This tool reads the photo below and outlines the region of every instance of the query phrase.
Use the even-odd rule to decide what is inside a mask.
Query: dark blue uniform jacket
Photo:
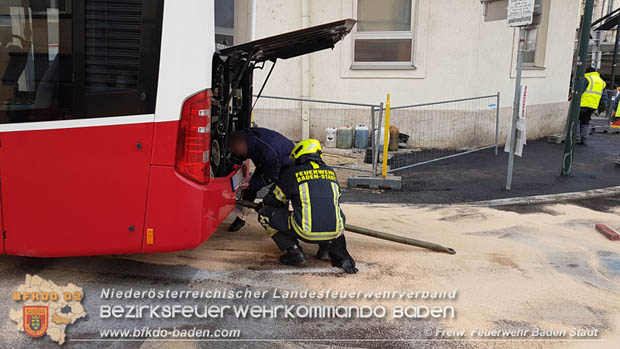
[[[248,156],[252,161],[256,168],[249,183],[248,191],[257,192],[262,188],[276,182],[282,170],[287,167],[291,166],[295,163],[290,159],[290,154],[295,144],[280,133],[264,128],[251,128],[248,132],[247,140],[248,148]]]

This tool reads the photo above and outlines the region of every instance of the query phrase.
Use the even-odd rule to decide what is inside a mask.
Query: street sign
[[[526,124],[526,106],[528,90],[528,86],[527,85],[520,87],[520,96],[518,112],[518,117],[516,127],[516,145],[514,151],[514,155],[522,157],[524,145],[528,144],[527,143]],[[504,150],[505,152],[510,153],[512,142],[512,132],[507,135],[506,144]]]
[[[535,6],[535,0],[508,0],[507,16],[507,20],[508,26],[512,27],[516,27],[529,25],[533,23],[534,18]]]

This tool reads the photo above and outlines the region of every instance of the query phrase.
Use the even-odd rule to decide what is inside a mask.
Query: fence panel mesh
[[[498,95],[494,95],[450,101],[391,108],[390,125],[398,127],[403,142],[405,135],[409,136],[406,147],[390,157],[388,163],[391,172],[455,156],[461,154],[496,146]]]
[[[296,142],[301,140],[303,136],[302,126],[304,118],[308,120],[309,137],[316,139],[325,145],[327,128],[338,128],[348,126],[364,125],[372,129],[372,119],[371,114],[374,107],[376,111],[375,116],[378,117],[379,107],[371,105],[352,103],[266,96],[261,96],[258,101],[253,111],[254,122],[260,127],[270,128],[284,135],[291,140]],[[366,149],[343,149],[329,148],[325,146],[323,158],[330,166],[335,168],[341,185],[346,186],[346,181],[349,176],[361,173],[370,173],[372,165],[364,162]]]
[[[283,134],[293,141],[300,141],[302,137],[302,121],[305,116],[309,121],[309,137],[325,143],[326,127],[337,128],[347,126],[353,127],[360,124],[370,127],[371,105],[327,101],[307,100],[292,98],[265,96],[261,96],[258,101],[253,111],[254,122],[259,126],[272,129]]]
[[[427,163],[497,146],[497,131],[499,95],[486,96],[432,103],[395,107],[391,108],[390,125],[399,128],[401,148],[396,152],[390,152],[388,159],[389,173]],[[296,142],[303,138],[303,120],[308,120],[307,125],[310,137],[325,143],[327,128],[338,128],[348,126],[364,125],[368,127],[372,136],[373,122],[376,128],[383,117],[381,107],[376,105],[268,96],[260,96],[253,111],[253,117],[256,124],[279,132]],[[325,148],[326,161],[337,168],[353,171],[371,172],[372,165],[363,162],[365,150],[346,150]],[[377,144],[376,153],[382,153],[383,147]],[[373,107],[375,119],[371,116]]]

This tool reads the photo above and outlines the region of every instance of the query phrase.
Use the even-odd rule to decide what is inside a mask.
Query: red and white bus
[[[47,257],[170,251],[195,247],[209,237],[234,207],[237,187],[247,174],[247,170],[232,167],[225,143],[228,132],[249,127],[252,107],[252,71],[268,62],[288,58],[331,47],[351,30],[354,20],[344,20],[215,51],[214,3],[206,0],[0,0],[0,225],[2,229],[2,252],[11,255]]]

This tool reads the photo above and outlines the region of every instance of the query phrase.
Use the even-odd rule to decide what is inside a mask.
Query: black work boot
[[[329,243],[320,243],[319,246],[318,250],[316,254],[316,258],[319,260],[329,261],[330,259],[328,252],[328,249]]]
[[[351,258],[347,258],[349,259],[345,259],[342,263],[342,267],[345,272],[349,274],[354,274],[358,272],[359,270],[356,268],[354,260]]]
[[[279,257],[280,264],[291,266],[296,266],[301,264],[305,262],[305,256],[303,252],[299,246],[296,245],[287,249],[287,253]]]
[[[244,226],[245,226],[245,221],[239,217],[236,217],[235,219],[229,227],[228,230],[230,232],[235,232],[239,230]]]

